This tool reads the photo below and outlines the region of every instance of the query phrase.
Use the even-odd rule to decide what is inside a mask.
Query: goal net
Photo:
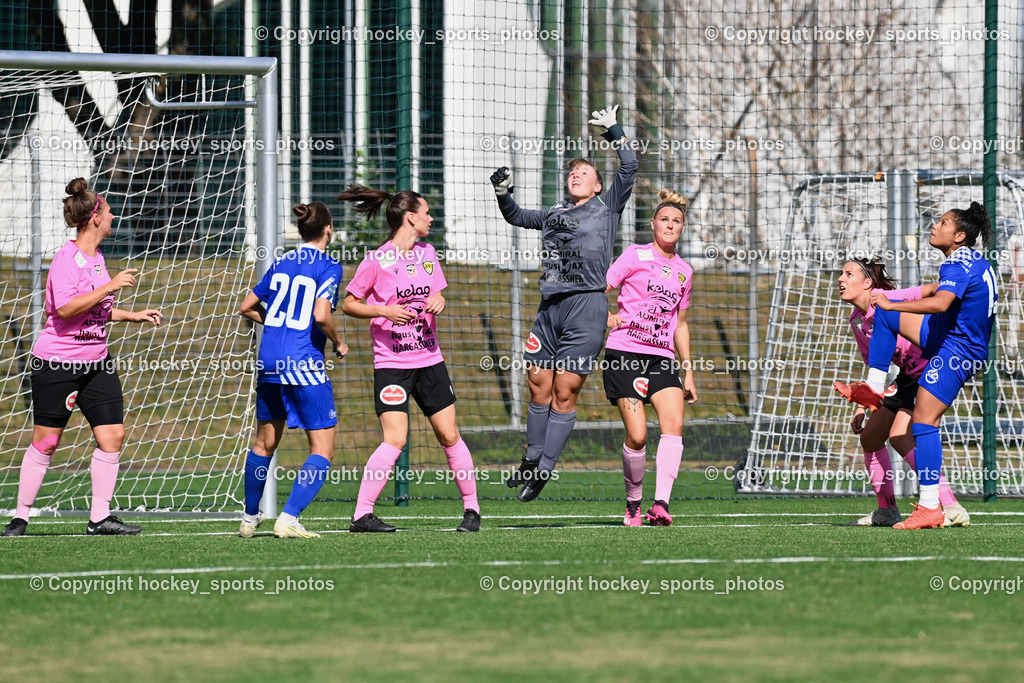
[[[256,116],[249,100],[256,90],[256,75],[76,70],[0,69],[0,259],[0,352],[7,361],[0,371],[0,500],[16,500],[20,463],[32,431],[31,397],[26,365],[42,323],[43,292],[49,260],[75,232],[63,224],[62,207],[66,182],[81,176],[108,201],[116,220],[101,248],[111,275],[127,267],[140,269],[138,286],[119,290],[115,306],[130,310],[157,308],[165,315],[161,327],[113,323],[109,343],[124,388],[126,435],[113,507],[134,510],[218,510],[237,507],[241,480],[238,464],[252,437],[253,329],[236,315],[238,303],[256,279],[255,181]],[[89,506],[91,490],[89,467],[94,443],[88,424],[76,412],[64,434],[34,508],[39,509],[81,509]]]
[[[849,327],[850,306],[839,299],[836,280],[844,261],[857,256],[882,256],[903,287],[936,281],[942,255],[928,244],[930,229],[944,211],[982,200],[981,174],[919,171],[869,175],[811,177],[794,191],[774,289],[760,397],[746,463],[737,473],[736,484],[741,493],[856,494],[871,493],[857,436],[849,428],[854,408],[832,389],[833,380],[862,379],[867,373]],[[1019,177],[1003,173],[998,193],[997,255],[1001,294],[997,310],[998,355],[994,364],[997,380],[997,472],[986,471],[982,463],[982,374],[970,381],[943,418],[944,473],[958,493],[981,494],[986,478],[995,479],[999,495],[1021,495],[1024,470],[1024,410],[1018,340],[1021,317],[1021,236],[1024,199]],[[902,462],[893,452],[894,467]]]

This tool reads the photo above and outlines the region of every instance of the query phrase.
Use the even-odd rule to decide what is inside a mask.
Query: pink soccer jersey
[[[922,350],[902,336],[898,336],[896,349],[892,362],[906,371],[908,375],[915,378],[920,377],[928,361],[922,357]],[[873,328],[874,307],[870,307],[866,314],[854,307],[850,317],[850,323],[859,349],[865,364],[868,364],[868,352],[870,339]],[[922,287],[918,287],[896,290],[887,290],[876,289],[872,291],[884,293],[890,300],[914,301],[922,299]]]
[[[383,317],[372,318],[371,325],[375,368],[424,368],[444,361],[437,342],[435,315],[423,312],[428,298],[444,289],[447,285],[434,247],[425,243],[416,243],[411,253],[401,253],[389,241],[363,259],[347,289],[348,293],[365,300],[371,306],[401,305],[420,314],[406,325],[397,325]]]
[[[607,281],[612,288],[620,287],[618,298],[619,314],[624,324],[610,332],[606,348],[619,351],[655,355],[671,358],[675,356],[674,337],[678,321],[678,311],[688,308],[693,269],[677,254],[670,259],[664,257],[653,245],[630,245],[608,270]]]
[[[115,296],[111,293],[91,309],[77,316],[63,320],[57,317],[56,311],[77,296],[88,293],[110,282],[102,253],[98,249],[96,256],[90,257],[80,250],[74,241],[68,241],[54,256],[47,277],[45,300],[45,326],[34,346],[32,354],[41,359],[51,361],[71,361],[90,362],[102,360],[108,355],[107,341],[107,324],[110,320]]]

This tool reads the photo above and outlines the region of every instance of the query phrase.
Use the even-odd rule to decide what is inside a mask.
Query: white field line
[[[572,561],[551,560],[547,561],[488,561],[473,563],[447,562],[448,561],[386,563],[293,565],[273,566],[261,565],[247,566],[187,567],[147,569],[119,569],[67,572],[41,572],[30,574],[0,574],[0,580],[29,580],[37,578],[76,578],[133,575],[187,575],[248,572],[262,574],[285,571],[321,571],[440,568],[458,566],[483,568],[517,566],[570,566],[578,564]],[[719,564],[724,565],[735,564],[864,563],[895,563],[952,561],[1024,563],[1024,557],[978,556],[957,557],[947,556],[847,557],[829,557],[810,556],[796,557],[723,559],[717,558],[689,558],[640,560],[640,565]]]

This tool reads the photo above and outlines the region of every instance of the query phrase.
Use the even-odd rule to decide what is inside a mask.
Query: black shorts
[[[895,392],[890,396],[887,392],[880,406],[889,410],[894,413],[898,413],[900,409],[913,410],[915,405],[917,392],[919,387],[917,378],[911,377],[901,370],[894,382],[896,388]]]
[[[603,382],[606,396],[613,405],[617,404],[619,399],[626,398],[640,399],[645,404],[649,403],[649,398],[662,389],[674,387],[682,390],[682,384],[675,359],[660,356],[619,351],[608,349],[603,362]]]
[[[34,425],[62,429],[66,427],[76,404],[92,427],[115,424],[123,424],[123,393],[113,356],[93,363],[48,361],[30,355],[31,383]]]
[[[411,369],[385,368],[374,369],[374,389],[376,415],[391,411],[409,412],[408,398],[410,394],[419,406],[425,416],[429,417],[454,404],[456,399],[451,381],[444,361],[431,366]]]

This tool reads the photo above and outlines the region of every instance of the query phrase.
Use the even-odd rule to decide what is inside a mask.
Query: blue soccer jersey
[[[998,293],[995,275],[990,265],[981,252],[967,247],[960,247],[940,266],[938,291],[951,291],[957,298],[945,313],[934,315],[930,324],[929,336],[941,329],[944,333],[945,341],[935,340],[940,344],[959,354],[965,359],[986,360],[988,356],[988,344],[993,324]]]
[[[266,308],[264,327],[259,353],[258,381],[290,385],[316,385],[328,383],[324,354],[326,338],[314,320],[315,299],[322,298],[329,302],[333,311],[336,307],[342,275],[342,265],[311,245],[303,245],[277,259],[253,291]]]

